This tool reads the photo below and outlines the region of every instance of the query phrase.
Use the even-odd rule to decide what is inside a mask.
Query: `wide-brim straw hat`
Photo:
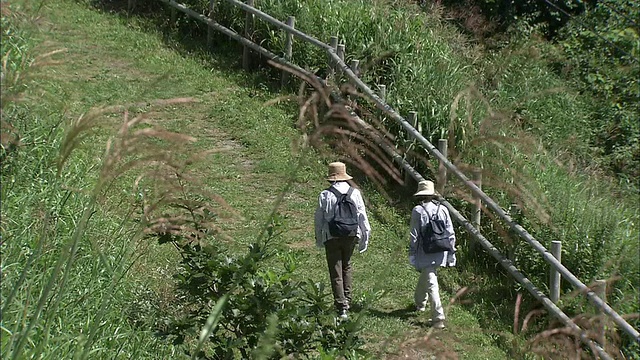
[[[426,180],[425,181],[421,181],[418,183],[418,187],[417,192],[413,195],[416,196],[428,196],[435,195],[434,183],[432,181]]]
[[[346,171],[346,167],[344,163],[340,162],[333,162],[328,165],[328,174],[327,181],[342,181],[351,180],[352,176],[348,175]]]

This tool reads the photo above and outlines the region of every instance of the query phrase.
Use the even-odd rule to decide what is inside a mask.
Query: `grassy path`
[[[151,120],[173,130],[197,137],[196,148],[216,150],[199,171],[205,176],[207,189],[220,195],[243,216],[221,225],[239,248],[251,242],[267,217],[278,194],[286,189],[285,201],[279,209],[285,220],[284,234],[281,239],[282,251],[296,257],[299,264],[299,276],[328,283],[324,254],[313,247],[312,219],[317,193],[325,187],[323,162],[316,158],[306,159],[291,188],[284,188],[295,162],[291,147],[298,135],[294,127],[297,111],[293,105],[264,106],[265,102],[280,95],[257,85],[259,78],[240,73],[235,56],[221,55],[210,59],[167,44],[161,34],[146,30],[137,21],[95,11],[73,2],[57,0],[46,3],[41,11],[39,38],[43,51],[66,48],[59,65],[42,68],[37,75],[46,100],[64,108],[68,117],[74,118],[94,107],[181,97],[194,97],[198,102],[156,110]],[[461,359],[506,359],[504,352],[497,347],[493,338],[482,331],[480,324],[462,307],[456,304],[448,307],[448,329],[430,334],[425,317],[408,310],[416,277],[406,263],[406,216],[387,206],[383,198],[364,186],[374,228],[370,250],[354,259],[356,298],[369,291],[384,294],[363,320],[369,347],[379,358],[422,358],[427,354],[435,354],[436,358]],[[150,246],[147,253],[136,266],[131,279],[160,293],[171,291],[166,281],[175,265],[175,255],[170,248]],[[444,282],[441,286],[445,304],[459,286]],[[35,108],[44,106],[34,101]]]

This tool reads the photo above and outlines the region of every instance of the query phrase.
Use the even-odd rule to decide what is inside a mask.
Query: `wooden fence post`
[[[410,111],[409,114],[411,117],[412,121],[410,122],[413,127],[421,134],[422,132],[422,128],[421,124],[418,120],[417,113],[416,111]],[[416,139],[413,140],[415,146],[417,143]]]
[[[215,32],[213,28],[209,26],[208,25],[207,36],[207,49],[210,51],[214,50],[213,49],[213,41]],[[215,8],[216,0],[210,0],[209,4],[208,13],[208,18],[213,19],[214,12]]]
[[[514,231],[510,231],[509,234],[511,237],[512,243],[507,246],[507,258],[513,262],[517,261],[516,260],[516,253],[519,243],[519,238]],[[519,209],[518,204],[512,203],[509,208],[508,213],[511,218],[514,222],[518,222],[519,214]]]
[[[409,138],[404,142],[405,151],[404,155],[406,160],[411,164],[413,159],[409,154],[416,143],[415,139],[409,134]],[[407,115],[407,121],[415,128],[418,121],[418,111],[410,111]],[[409,172],[405,170],[404,175],[404,183],[408,186],[413,185],[413,178]]]
[[[253,29],[254,15],[247,11],[245,19],[245,30],[244,37],[251,40]],[[251,64],[251,52],[248,47],[244,46],[243,51],[243,69],[249,71]],[[246,0],[246,4],[253,7],[254,5],[254,0]]]
[[[177,27],[176,21],[177,23],[177,11],[175,7],[171,6],[170,17],[170,26],[173,30],[174,29]]]
[[[336,64],[334,62],[333,58],[330,56],[328,56],[328,65],[326,79],[333,78],[335,78],[335,68]],[[331,36],[329,45],[337,54],[338,42],[338,37],[336,36]]]
[[[409,138],[405,142],[405,157],[408,162],[413,166],[413,161],[412,157],[408,157],[410,152],[415,145],[415,140],[409,134]],[[417,111],[409,111],[407,117],[407,121],[415,128],[418,121],[417,115]],[[409,172],[405,172],[405,176],[404,181],[407,185],[411,184],[412,178]]]
[[[481,224],[482,200],[475,194],[473,194],[473,201],[474,205],[473,214],[473,218],[472,222],[474,227],[480,232]],[[482,168],[474,168],[472,172],[472,182],[481,189],[482,187]],[[478,246],[477,242],[471,241],[468,247],[469,253],[472,257],[478,250]],[[446,180],[446,168],[444,168],[445,174],[443,175]],[[511,259],[510,252],[506,257]],[[441,139],[441,141],[444,140],[446,139]]]
[[[446,184],[447,174],[447,170],[442,161],[440,161],[439,164],[438,178],[437,189],[438,193],[442,196],[444,196],[444,192]],[[448,147],[447,139],[439,139],[438,144],[438,148],[439,152],[443,155],[446,160]]]
[[[382,84],[377,86],[378,88],[378,95],[383,102],[386,102],[386,85],[382,85]]]
[[[353,73],[358,77],[359,77],[359,60],[355,59],[352,59],[350,63],[350,68]],[[355,82],[353,85],[355,86]]]
[[[381,85],[377,85],[378,90],[378,94],[377,94],[382,101],[386,103],[386,85],[379,84]],[[386,119],[385,115],[386,115],[384,111],[382,110],[377,110],[377,115],[380,121],[384,121]]]
[[[561,274],[554,268],[556,267],[551,266],[550,277],[550,299],[555,305],[559,300],[560,296]],[[552,255],[561,263],[561,247],[562,249],[561,241],[552,241],[551,250]]]
[[[597,326],[596,329],[596,333],[598,337],[598,341],[602,347],[602,348],[606,349],[606,322],[609,318],[603,313],[602,309],[598,308],[596,314],[600,316],[600,320],[596,322]],[[601,299],[606,303],[607,285],[606,280],[596,280],[593,290],[597,296]]]
[[[354,81],[350,81],[351,86],[348,95],[347,93],[347,98],[351,103],[352,108],[356,108],[356,96],[352,96],[351,92],[356,92],[357,88],[356,89],[356,84]],[[359,60],[353,59],[350,62],[350,68],[356,77],[359,77]]]
[[[475,209],[474,216],[474,225],[478,231],[479,229],[480,231],[481,223],[482,201],[478,196],[474,194]],[[473,181],[475,185],[482,189],[482,168],[475,168],[473,171]]]
[[[286,61],[291,61],[292,57],[293,34],[288,31],[286,35],[285,50],[284,57]],[[290,75],[288,71],[282,70],[281,87],[284,88],[287,84],[289,80]],[[289,16],[287,20],[286,24],[291,27],[295,27],[295,16]]]
[[[338,44],[337,47],[337,55],[343,63],[344,62],[345,52],[345,44]],[[343,76],[343,73],[341,68],[342,64],[337,64],[335,65],[339,67],[336,72],[336,83],[339,83],[339,79]]]

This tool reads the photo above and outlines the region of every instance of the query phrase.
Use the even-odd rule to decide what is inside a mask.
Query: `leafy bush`
[[[262,354],[267,358],[281,358],[288,355],[298,358],[314,358],[323,352],[345,356],[352,353],[364,354],[360,348],[362,341],[357,334],[360,327],[358,321],[336,322],[330,295],[322,285],[294,279],[295,259],[289,256],[283,259],[284,268],[282,273],[271,270],[262,269],[261,262],[276,255],[267,244],[254,243],[246,255],[235,257],[209,237],[195,241],[164,233],[158,237],[160,243],[171,242],[179,249],[182,256],[180,270],[175,276],[180,301],[176,305],[182,310],[166,321],[162,334],[174,339],[174,344],[181,344],[193,339],[198,335],[197,330],[204,327],[219,299],[225,299],[218,317],[218,326],[209,333],[206,339],[208,343],[197,354],[198,358],[218,359],[251,358],[263,349],[261,345],[268,346],[268,351]],[[191,353],[198,350],[189,349]]]
[[[640,6],[636,1],[614,0],[598,1],[596,6],[570,21],[560,34],[558,46],[564,51],[556,61],[556,65],[565,79],[572,79],[576,87],[582,91],[593,96],[597,101],[593,104],[590,129],[593,133],[592,143],[599,148],[605,164],[618,174],[629,179],[637,179],[640,175],[640,124],[637,117],[640,112],[640,95],[638,91],[640,75],[640,29],[636,21],[640,13]]]

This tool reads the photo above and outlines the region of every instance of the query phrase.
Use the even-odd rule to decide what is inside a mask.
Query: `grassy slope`
[[[117,17],[98,13],[71,2],[58,0],[46,4],[41,13],[39,41],[51,49],[67,48],[62,64],[44,69],[37,75],[46,78],[37,85],[46,92],[45,101],[34,100],[26,103],[33,113],[44,114],[53,111],[58,118],[63,107],[68,117],[75,118],[92,107],[166,98],[192,96],[200,101],[196,104],[159,110],[152,118],[165,126],[199,137],[196,147],[218,149],[201,171],[206,175],[208,188],[222,195],[246,219],[224,223],[225,230],[239,245],[248,243],[267,216],[271,202],[282,189],[293,160],[289,144],[297,135],[293,125],[297,113],[293,107],[264,107],[262,103],[279,95],[247,86],[255,81],[238,72],[235,57],[221,56],[205,60],[183,55],[164,44],[161,35],[142,32],[137,26]],[[370,251],[355,258],[356,297],[365,291],[384,290],[385,294],[365,318],[365,329],[371,350],[389,354],[401,347],[418,349],[413,354],[419,353],[423,347],[451,348],[463,359],[494,359],[507,358],[472,316],[456,305],[449,307],[449,329],[434,334],[435,344],[425,345],[426,319],[404,310],[411,302],[415,276],[405,263],[405,214],[399,215],[385,206],[382,197],[368,191],[374,231]],[[312,247],[312,216],[317,192],[327,185],[322,179],[325,170],[320,159],[309,159],[303,170],[297,174],[295,185],[290,189],[280,212],[288,216],[282,241],[298,258],[300,265],[299,275],[328,283],[323,254]],[[128,276],[126,285],[138,289],[149,287],[161,295],[170,296],[167,281],[176,263],[175,254],[168,248],[150,246]],[[75,346],[72,340],[77,334],[60,328],[53,344],[69,351]],[[104,332],[117,331],[121,303],[114,301]],[[90,146],[80,168],[86,170],[96,160],[90,156],[102,145],[97,140]],[[125,340],[115,337],[112,343],[101,343],[106,349],[96,349],[96,355],[109,353],[109,346],[117,346]],[[82,268],[80,261],[76,272],[81,276],[73,279],[82,288],[83,271],[99,271],[99,268]],[[173,351],[160,344],[162,350],[154,350],[151,346],[139,352],[143,357],[158,351]],[[442,283],[444,302],[457,289]],[[88,306],[75,313],[78,319],[97,310]],[[3,204],[3,213],[11,215],[19,209]],[[89,234],[103,237],[99,222]],[[131,196],[127,186],[122,186],[122,196]],[[77,179],[80,184],[91,187],[91,181]],[[134,303],[144,303],[144,299],[133,299]],[[90,251],[84,260],[91,262]]]

